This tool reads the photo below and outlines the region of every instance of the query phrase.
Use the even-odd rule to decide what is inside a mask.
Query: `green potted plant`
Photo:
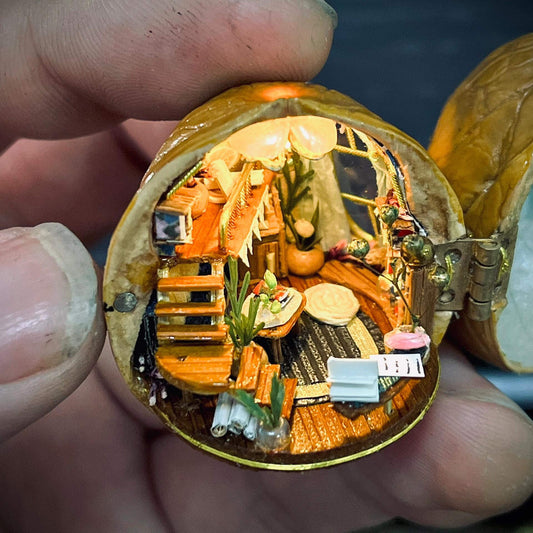
[[[250,345],[257,334],[264,326],[264,322],[255,325],[260,301],[259,297],[251,299],[247,314],[243,313],[243,305],[246,298],[247,292],[250,282],[250,272],[245,273],[240,291],[238,287],[239,281],[237,260],[232,257],[228,257],[229,276],[224,279],[230,306],[224,319],[229,328],[229,334],[233,343],[235,348],[233,365],[231,375],[237,377],[240,357],[244,348]]]
[[[301,276],[308,276],[317,272],[324,263],[324,254],[319,244],[320,239],[317,232],[319,220],[319,207],[317,203],[311,220],[294,216],[295,209],[303,199],[310,197],[310,183],[314,177],[314,170],[305,171],[303,162],[297,153],[293,153],[282,169],[282,173],[277,182],[284,221],[288,229],[289,240],[294,240],[287,246],[287,263],[290,273]]]
[[[266,452],[279,452],[287,448],[290,442],[290,426],[286,418],[282,417],[282,408],[285,396],[285,388],[282,380],[274,373],[272,379],[270,397],[270,406],[261,406],[257,403],[252,395],[243,390],[235,390],[232,395],[248,410],[250,414],[258,419],[258,425],[255,443],[262,450]]]
[[[285,217],[285,221],[291,232],[295,242],[289,244],[287,248],[287,263],[290,272],[296,275],[303,276],[308,276],[316,273],[324,265],[324,254],[322,249],[319,244],[320,238],[317,234],[317,230],[319,217],[319,206],[317,205],[310,221],[302,218],[295,220],[291,213]]]

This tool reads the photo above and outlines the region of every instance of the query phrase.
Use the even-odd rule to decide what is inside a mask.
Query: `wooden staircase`
[[[188,266],[195,267],[192,263],[183,267],[183,274],[160,277],[157,284],[158,298],[155,313],[158,319],[157,328],[157,336],[159,347],[156,356],[157,366],[167,381],[180,388],[203,394],[216,394],[228,388],[233,355],[233,345],[228,342],[227,333],[228,328],[224,323],[225,308],[223,262],[214,260],[211,264],[211,274],[203,275],[187,275]],[[205,301],[196,301],[194,295],[199,292],[208,293]],[[171,269],[180,272],[180,266]],[[198,317],[208,317],[198,322]]]
[[[226,340],[227,328],[223,321],[225,310],[223,264],[219,262],[212,262],[211,267],[212,273],[208,275],[184,275],[160,278],[157,285],[158,297],[155,313],[158,318],[157,337],[160,344],[170,341],[178,341],[205,343],[222,343]],[[191,317],[208,317],[210,324],[200,324],[186,320]],[[208,301],[194,301],[193,294],[200,292],[209,293]]]

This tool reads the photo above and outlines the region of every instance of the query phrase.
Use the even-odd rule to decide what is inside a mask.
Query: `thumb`
[[[11,436],[48,412],[77,388],[91,370],[102,348],[105,330],[97,295],[97,278],[90,255],[77,238],[62,225],[50,222],[33,228],[12,228],[0,232],[0,292],[2,299],[0,310],[0,441]]]

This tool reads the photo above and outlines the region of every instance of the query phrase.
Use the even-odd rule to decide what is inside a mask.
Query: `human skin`
[[[194,450],[168,431],[132,397],[116,368],[107,345],[102,349],[105,333],[93,264],[81,244],[63,227],[55,224],[24,230],[11,228],[55,220],[71,228],[86,245],[111,230],[133,193],[152,155],[171,129],[170,124],[149,121],[177,119],[203,101],[231,86],[258,80],[306,80],[316,74],[326,59],[335,22],[323,4],[310,0],[219,1],[74,1],[36,2],[12,0],[0,6],[0,72],[3,86],[0,102],[0,141],[5,151],[0,158],[0,252],[0,439],[0,526],[7,531],[25,532],[130,531],[346,531],[378,523],[398,515],[423,524],[449,526],[470,523],[515,507],[532,494],[533,426],[520,408],[478,375],[460,352],[447,345],[441,347],[442,378],[439,396],[423,421],[401,440],[372,456],[331,469],[297,474],[249,471],[229,465]]]

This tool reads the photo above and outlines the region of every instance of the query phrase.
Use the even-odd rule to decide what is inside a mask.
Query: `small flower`
[[[264,280],[268,288],[272,290],[276,288],[277,284],[277,280],[275,274],[271,272],[268,268],[265,272],[264,276]]]
[[[347,245],[347,252],[353,256],[358,259],[363,259],[368,253],[370,249],[369,243],[364,239],[354,239]]]
[[[379,215],[381,219],[387,226],[391,226],[397,219],[400,213],[399,208],[394,205],[383,205],[380,210]]]
[[[303,219],[299,219],[294,222],[294,227],[297,233],[303,238],[309,238],[313,236],[315,232],[315,228],[312,223],[307,220]]]

